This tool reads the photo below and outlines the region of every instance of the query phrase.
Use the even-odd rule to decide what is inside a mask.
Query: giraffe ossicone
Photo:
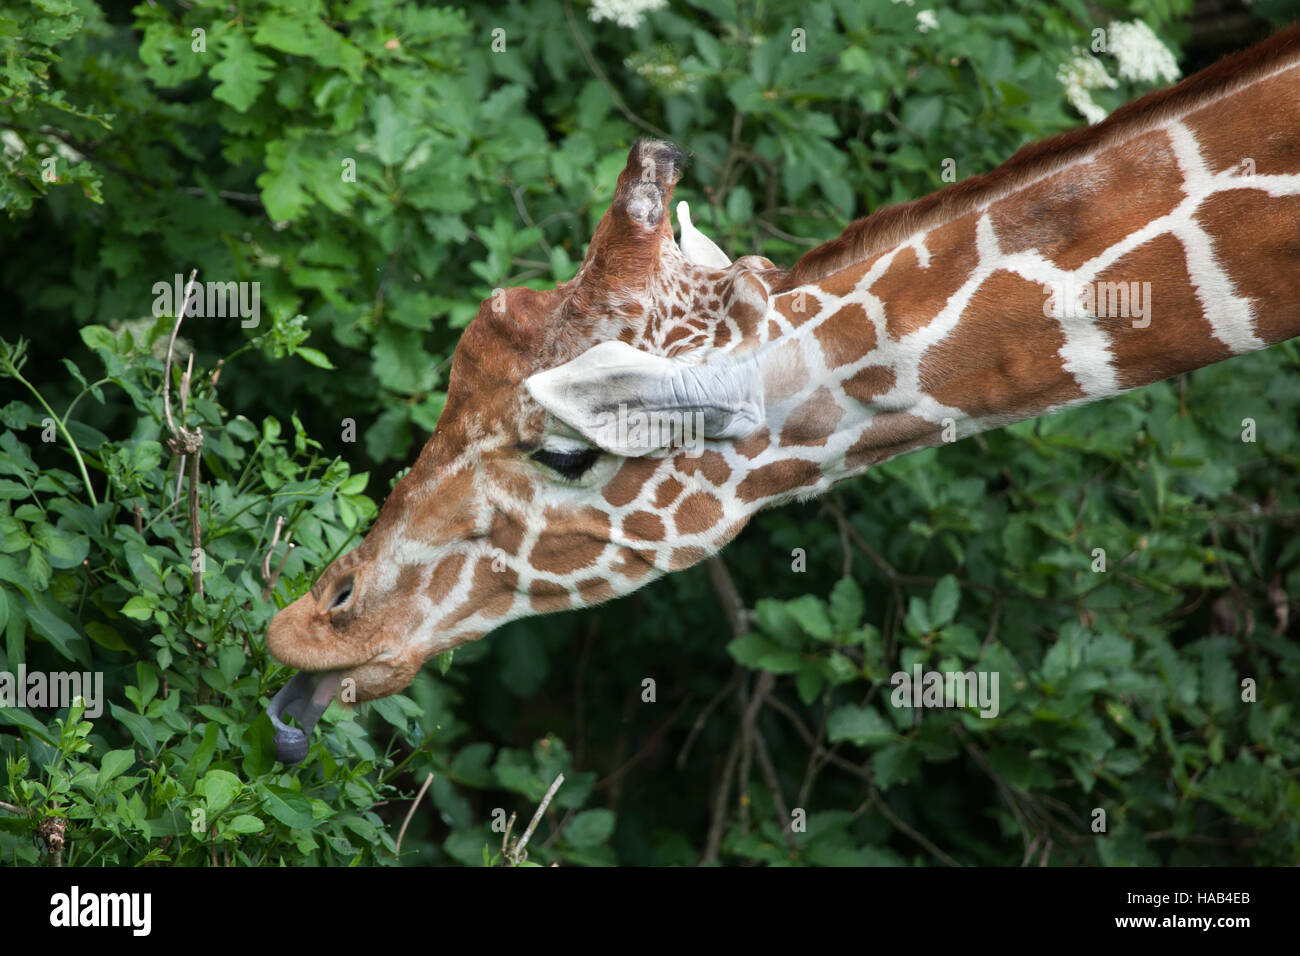
[[[895,455],[1105,397],[1300,335],[1300,112],[1284,106],[1300,102],[1300,28],[1293,28],[1088,127],[1025,149],[994,171],[860,220],[783,271],[758,255],[730,261],[679,205],[680,245],[673,237],[669,205],[685,156],[670,143],[637,142],[575,279],[552,290],[508,289],[484,304],[455,349],[445,411],[409,473],[396,485],[362,543],[327,567],[310,591],[279,611],[267,632],[270,653],[302,671],[272,703],[282,759],[305,754],[304,732],[280,721],[287,712],[309,729],[336,685],[345,701],[374,699],[403,689],[429,657],[476,639],[512,619],[604,602],[702,560],[729,542],[758,510],[826,488]],[[699,423],[688,444],[671,428],[631,433],[630,415]],[[1131,307],[1122,290],[1141,293],[1140,316]]]
[[[726,269],[732,262],[715,243],[693,225],[688,204],[685,200],[677,203],[677,211],[681,234],[679,243],[682,253],[692,264],[714,268]]]

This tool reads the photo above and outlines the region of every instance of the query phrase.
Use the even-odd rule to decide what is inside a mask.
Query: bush
[[[895,460],[822,500],[763,515],[723,555],[747,612],[723,607],[703,566],[594,611],[517,622],[423,671],[405,694],[324,718],[306,763],[289,771],[274,762],[264,704],[287,676],[264,653],[266,621],[357,537],[442,408],[447,362],[460,330],[496,286],[551,286],[573,275],[634,137],[646,131],[672,136],[696,157],[679,188],[702,227],[733,255],[757,252],[785,264],[859,214],[992,168],[1023,143],[1081,122],[1056,74],[1099,25],[1141,17],[1170,40],[1189,1],[1086,4],[970,0],[933,10],[939,26],[923,31],[913,5],[816,0],[743,10],[710,0],[650,12],[635,30],[590,18],[594,7],[542,0],[502,11],[426,7],[403,2],[301,4],[193,2],[181,10],[67,0],[0,1],[5,285],[16,313],[0,372],[14,393],[0,413],[0,619],[5,669],[102,671],[105,712],[0,707],[7,793],[0,809],[0,858],[13,863],[500,863],[503,821],[530,818],[557,774],[566,776],[528,850],[534,862],[645,863],[1284,863],[1296,858],[1299,656],[1287,636],[1299,586],[1300,351],[1294,342],[1114,400]],[[202,428],[195,556],[188,485],[167,442],[162,383],[171,311],[151,309],[154,285],[197,267],[203,280],[260,282],[262,324],[187,318],[179,345],[195,362],[182,423]],[[889,707],[892,674],[913,668],[1000,672],[999,716]],[[1091,94],[1107,110],[1145,89],[1127,81]],[[395,849],[409,805],[432,772],[428,796]],[[179,417],[180,361],[169,394]]]

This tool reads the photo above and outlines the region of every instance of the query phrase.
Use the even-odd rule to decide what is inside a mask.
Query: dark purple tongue
[[[274,739],[277,758],[288,766],[299,763],[308,755],[308,736],[335,695],[342,678],[343,670],[312,672],[300,671],[274,697],[266,710],[275,728]],[[293,727],[284,721],[281,715],[287,715],[297,720],[301,727]]]

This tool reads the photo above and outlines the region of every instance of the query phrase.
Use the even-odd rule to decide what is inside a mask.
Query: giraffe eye
[[[532,453],[530,457],[554,471],[566,480],[575,481],[581,478],[595,463],[601,455],[600,449],[596,448],[577,449],[569,451],[559,451],[542,448]]]
[[[351,596],[353,591],[353,578],[350,576],[343,580],[337,589],[330,606],[330,610],[337,609],[346,603]]]

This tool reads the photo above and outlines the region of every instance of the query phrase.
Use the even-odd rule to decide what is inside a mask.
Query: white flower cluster
[[[1109,27],[1108,50],[1116,59],[1118,64],[1117,71],[1121,79],[1146,83],[1171,82],[1179,78],[1181,74],[1173,54],[1159,39],[1145,22],[1138,20],[1130,23],[1112,22]]]
[[[589,17],[594,22],[610,20],[627,29],[634,29],[640,26],[646,12],[661,9],[667,5],[667,0],[595,0],[589,11]]]
[[[1090,90],[1117,87],[1117,81],[1109,75],[1101,61],[1088,53],[1075,47],[1072,58],[1058,69],[1057,79],[1064,87],[1067,100],[1093,125],[1106,117],[1106,111],[1093,101],[1090,94]]]
[[[1181,76],[1173,54],[1158,38],[1145,22],[1138,20],[1128,23],[1116,21],[1109,25],[1105,51],[1116,57],[1119,79],[1142,83],[1171,82]],[[1071,59],[1059,68],[1056,79],[1064,86],[1067,100],[1093,125],[1105,118],[1106,112],[1092,100],[1089,90],[1117,87],[1117,81],[1110,76],[1102,62],[1090,54],[1075,48]]]
[[[937,29],[939,25],[937,18],[933,12],[928,10],[922,10],[917,12],[916,17],[917,23],[916,28],[918,32],[923,34],[933,29]]]

